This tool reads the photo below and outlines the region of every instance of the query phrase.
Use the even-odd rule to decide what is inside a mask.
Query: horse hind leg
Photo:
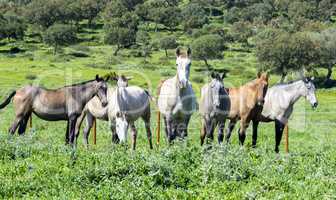
[[[281,140],[283,132],[285,125],[279,121],[277,119],[275,122],[275,152],[278,153],[279,153],[279,147]]]
[[[26,114],[22,119],[19,124],[19,128],[18,131],[19,135],[23,135],[25,133],[26,129],[29,119],[30,115],[31,116],[30,112],[29,114]]]
[[[136,127],[135,127],[134,123],[131,124],[132,136],[132,149],[135,150],[136,148],[137,133]]]
[[[240,145],[243,145],[246,137],[246,129],[248,128],[249,122],[243,119],[241,119],[241,126],[238,132],[239,136],[239,141]]]
[[[236,121],[232,120],[230,120],[226,133],[226,142],[229,143],[232,132],[236,123]]]
[[[152,135],[150,127],[150,115],[145,115],[147,116],[143,117],[143,120],[145,125],[147,136],[148,142],[151,150],[152,148],[153,150],[152,139]]]
[[[12,136],[16,131],[16,130],[21,122],[23,118],[22,115],[17,115],[15,119],[14,120],[14,121],[9,129],[9,132]]]
[[[206,134],[206,120],[204,119],[202,119],[202,121],[200,133],[200,142],[201,146],[203,146]]]

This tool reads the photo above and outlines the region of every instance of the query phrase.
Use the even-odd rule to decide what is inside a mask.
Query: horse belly
[[[65,106],[55,106],[51,107],[50,105],[45,105],[38,101],[35,101],[33,105],[33,111],[36,115],[42,119],[49,121],[67,120],[68,118],[66,111]]]

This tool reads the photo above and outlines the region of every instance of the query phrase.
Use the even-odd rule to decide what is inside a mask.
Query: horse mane
[[[77,83],[70,85],[64,86],[63,88],[71,87],[83,85],[88,83],[91,82],[95,81],[97,79],[91,79],[93,80],[82,81],[84,82]]]
[[[285,83],[278,83],[273,86],[286,86],[292,84],[296,82],[302,81],[302,79],[295,79],[297,80],[292,80]]]
[[[167,79],[163,79],[165,80],[160,80],[159,84],[157,88],[157,96],[161,95],[160,94],[161,88],[163,84],[166,80],[169,80]]]

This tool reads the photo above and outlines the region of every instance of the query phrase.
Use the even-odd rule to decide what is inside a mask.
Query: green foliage
[[[167,50],[170,49],[174,49],[178,47],[178,45],[176,37],[172,36],[165,36],[160,39],[159,44],[161,49],[165,50],[166,57],[168,57],[168,53]]]
[[[230,34],[232,37],[234,41],[240,42],[247,46],[248,46],[248,38],[252,36],[254,34],[252,25],[248,22],[244,21],[238,21],[240,22],[235,22],[232,26],[230,30]]]
[[[65,46],[71,44],[72,44],[77,41],[76,31],[75,30],[72,26],[63,24],[54,24],[45,31],[43,37],[44,42],[49,45],[54,47],[54,53],[56,53],[58,47],[61,46]]]
[[[144,62],[146,62],[146,59],[150,54],[152,50],[152,44],[150,42],[150,34],[149,36],[148,32],[143,31],[139,31],[138,33],[137,31],[136,41],[141,47],[143,58],[144,56]]]
[[[208,23],[208,17],[203,7],[197,4],[189,4],[183,9],[182,14],[182,24],[185,31],[196,28],[200,28],[204,25]]]
[[[6,13],[5,15],[1,16],[0,17],[0,39],[5,38],[19,39],[22,40],[25,34],[27,27],[22,18],[21,18],[13,13]]]
[[[192,42],[193,58],[199,59],[204,61],[207,67],[209,67],[209,65],[207,61],[209,59],[218,59],[223,58],[223,53],[222,53],[225,48],[224,42],[222,38],[218,35],[215,35],[211,34],[209,35],[205,35],[200,37],[196,39]]]
[[[303,69],[310,70],[313,64],[318,58],[318,49],[316,43],[305,33],[295,33],[291,34],[284,31],[278,30],[267,30],[260,35],[261,41],[260,39],[257,43],[256,53],[259,61],[267,68],[269,68],[275,72],[282,74],[282,79],[283,81],[289,71],[296,71],[300,70],[302,72]]]

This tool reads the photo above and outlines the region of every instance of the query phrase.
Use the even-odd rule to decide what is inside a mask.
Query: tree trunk
[[[332,69],[332,66],[331,66],[329,67],[328,68],[328,72],[326,76],[325,85],[327,86],[331,83],[332,71],[333,73]]]
[[[207,68],[211,67],[210,66],[207,61],[207,59],[203,59]]]
[[[54,55],[56,55],[57,51],[57,45],[55,45],[54,50]]]
[[[283,83],[284,82],[287,75],[287,73],[286,72],[282,72],[281,78],[280,82]]]
[[[117,47],[114,53],[114,56],[117,56],[120,49],[120,46],[118,44]]]
[[[168,54],[167,49],[165,49],[165,53],[167,58],[168,58]]]

